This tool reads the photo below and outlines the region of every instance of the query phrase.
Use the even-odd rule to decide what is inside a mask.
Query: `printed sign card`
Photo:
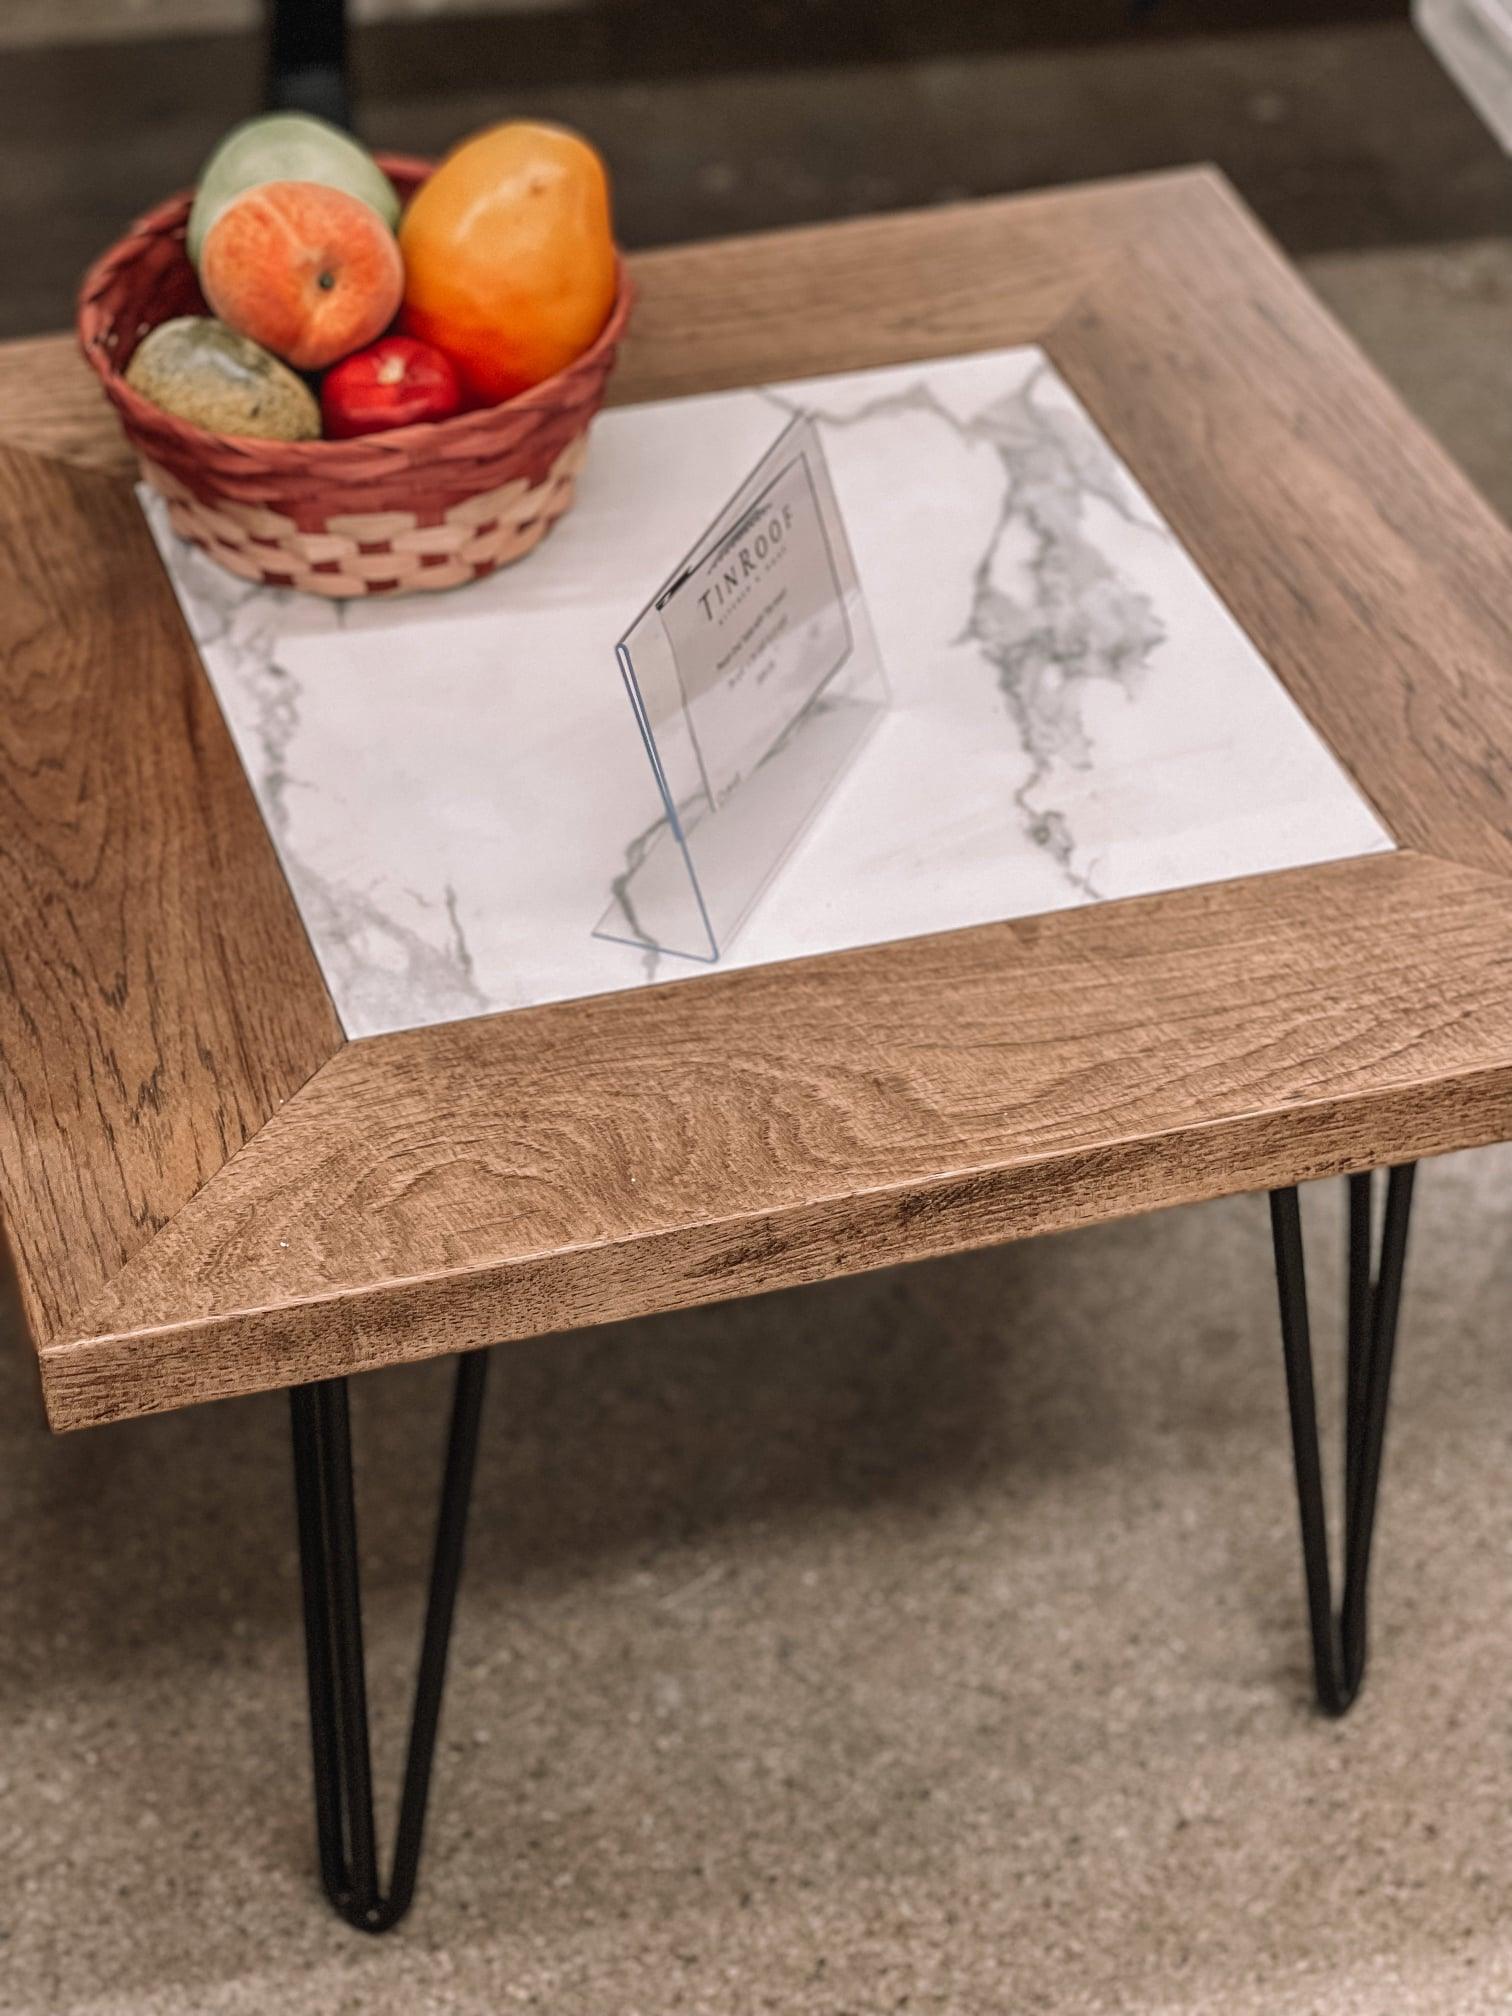
[[[597,934],[714,961],[878,721],[888,701],[885,679],[818,434],[807,417],[794,420],[616,648],[664,805],[662,826],[637,841]]]
[[[846,598],[824,524],[809,456],[794,444],[794,450],[742,518],[658,600],[657,608],[675,659],[708,800],[716,810],[846,663],[853,647]]]

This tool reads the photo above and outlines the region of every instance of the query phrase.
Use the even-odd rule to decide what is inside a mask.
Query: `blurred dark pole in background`
[[[728,47],[733,68],[743,60],[798,66],[870,53],[918,60],[936,47],[1050,46],[1116,38],[1122,33],[1210,34],[1407,17],[1411,0],[1053,0],[951,0],[933,11],[924,0],[772,0],[739,10],[730,0],[546,0],[539,8],[519,10],[522,33],[574,56],[570,68],[586,80],[606,68],[594,58],[641,55],[658,71],[666,60],[676,72],[694,51]],[[270,108],[306,110],[348,126],[351,122],[345,0],[265,0],[269,30],[266,102]],[[400,38],[418,31],[427,43],[465,35],[466,6],[428,19],[394,24]],[[527,68],[520,82],[544,82]]]
[[[351,122],[347,78],[347,44],[344,0],[268,0],[269,43],[266,98],[269,109],[307,111],[346,127]]]

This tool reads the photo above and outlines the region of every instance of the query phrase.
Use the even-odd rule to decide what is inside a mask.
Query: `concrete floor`
[[[1433,1164],[1422,1178],[1379,1540],[1372,1681],[1347,1725],[1312,1714],[1264,1202],[1238,1201],[725,1309],[509,1349],[497,1356],[421,1901],[398,1935],[374,1944],[337,1925],[314,1892],[285,1407],[273,1398],[52,1442],[37,1428],[30,1370],[14,1335],[0,1345],[0,2002],[2,2016],[493,2016],[520,2007],[565,2016],[880,2016],[880,2012],[1139,2012],[1139,2016],[1502,2016],[1512,2005],[1512,1507],[1507,1484],[1512,1443],[1512,1148]],[[1459,181],[1389,160],[1379,107],[1338,134],[1271,110],[1251,176],[1328,301],[1500,504],[1512,513],[1512,245],[1494,222],[1506,188],[1461,134]],[[367,1381],[358,1403],[373,1683],[387,1787],[409,1682],[446,1375],[436,1366]],[[695,187],[679,216],[859,206],[860,184],[748,187],[755,150],[730,112],[731,175]],[[1340,1200],[1330,1188],[1312,1199],[1319,1313],[1337,1307]],[[841,129],[827,158],[894,173],[874,123]],[[16,327],[49,309],[53,281],[15,270],[5,289]],[[644,214],[665,224],[676,164],[646,155]],[[1241,101],[1212,85],[1169,144]],[[962,82],[945,95],[970,115],[988,153],[987,96]],[[1444,106],[1425,126],[1442,167],[1453,123]],[[1236,60],[1234,43],[1201,57],[1210,81]],[[795,123],[771,157],[802,160]]]

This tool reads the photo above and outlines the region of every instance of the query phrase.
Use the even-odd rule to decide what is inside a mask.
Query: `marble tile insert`
[[[661,809],[614,659],[615,640],[796,411],[816,418],[893,690],[891,711],[720,961],[740,966],[1389,849],[1390,838],[1045,356],[1020,349],[606,412],[598,421],[576,508],[521,566],[449,595],[346,605],[242,583],[173,538],[152,498],[143,503],[347,1030],[357,1036],[706,973],[710,968],[593,937],[617,875]]]

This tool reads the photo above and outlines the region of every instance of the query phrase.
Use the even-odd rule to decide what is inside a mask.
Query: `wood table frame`
[[[619,402],[1027,342],[1042,344],[1399,843],[1395,852],[626,993],[347,1042],[225,728],[129,490],[130,461],[97,390],[62,337],[0,348],[0,1200],[48,1420],[61,1431],[272,1387],[307,1389],[392,1363],[756,1292],[1235,1192],[1366,1170],[1512,1136],[1512,538],[1304,288],[1215,173],[1196,171],[640,255],[638,325],[612,392]],[[1351,1334],[1362,1423],[1384,1396],[1400,1273],[1389,1217],[1380,1297],[1370,1291],[1368,1223],[1357,1217]],[[1307,1370],[1299,1265],[1282,1202],[1276,1228],[1291,1366]],[[1292,1386],[1305,1512],[1308,1393]],[[1371,1436],[1350,1430],[1351,1493]]]

